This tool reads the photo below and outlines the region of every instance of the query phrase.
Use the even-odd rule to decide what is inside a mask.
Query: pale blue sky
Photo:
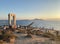
[[[8,13],[12,13],[16,14],[17,19],[29,19],[40,18],[38,19],[42,18],[41,19],[54,18],[60,18],[60,0],[0,0],[0,19],[8,19]]]

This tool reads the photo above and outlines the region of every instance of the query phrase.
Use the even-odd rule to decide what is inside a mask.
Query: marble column
[[[13,18],[13,25],[16,25],[16,15],[14,15]]]
[[[8,14],[8,24],[11,25],[11,16],[12,15]]]

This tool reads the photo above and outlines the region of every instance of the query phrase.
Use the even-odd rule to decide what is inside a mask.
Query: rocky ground
[[[14,44],[58,44],[53,41],[50,41],[49,38],[45,38],[46,37],[36,36],[36,35],[32,35],[32,38],[28,38],[28,37],[26,37],[26,34],[16,34],[18,38],[16,39]],[[58,43],[59,44],[59,43]]]

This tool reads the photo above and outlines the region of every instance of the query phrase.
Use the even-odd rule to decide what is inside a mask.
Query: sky
[[[0,0],[0,19],[4,19],[2,20],[8,19],[8,15],[9,13],[13,13],[17,15],[16,16],[17,20],[22,19],[36,19],[34,18],[43,19],[59,19],[60,17],[60,0]]]

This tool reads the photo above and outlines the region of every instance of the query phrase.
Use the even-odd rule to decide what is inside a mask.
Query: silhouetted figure
[[[11,29],[12,27],[10,24],[9,28]]]

